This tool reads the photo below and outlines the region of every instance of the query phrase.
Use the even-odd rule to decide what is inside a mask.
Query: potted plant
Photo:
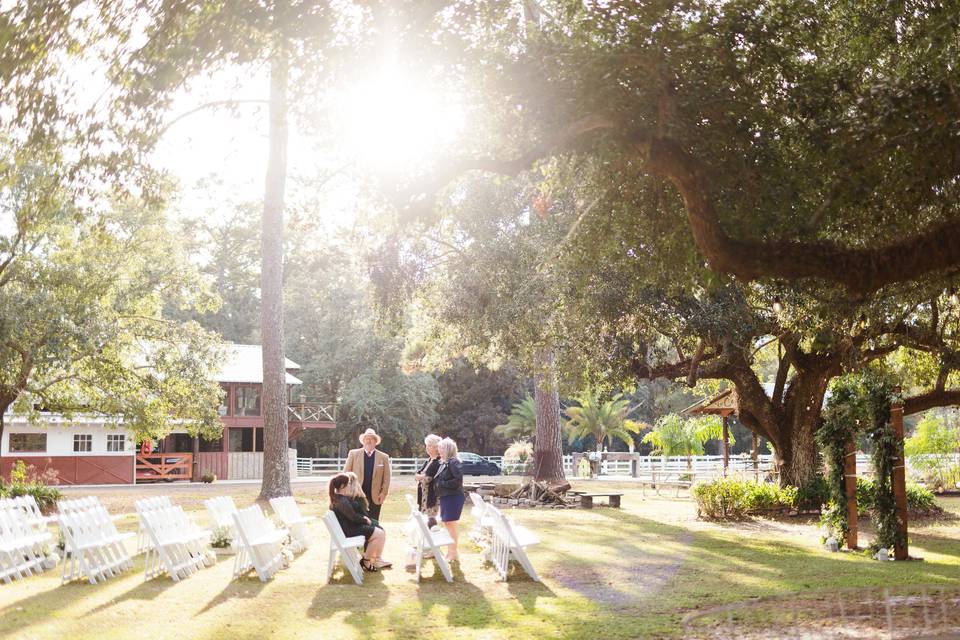
[[[201,481],[204,483],[212,483],[216,481],[216,476],[213,472],[205,471],[201,476]]]
[[[214,528],[211,534],[211,540],[210,545],[216,555],[231,555],[235,553],[232,536],[229,527],[222,526]]]

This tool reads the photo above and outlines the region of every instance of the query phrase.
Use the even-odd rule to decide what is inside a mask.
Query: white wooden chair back
[[[364,536],[346,537],[334,511],[327,511],[322,520],[328,531],[330,538],[330,542],[328,562],[327,581],[329,582],[338,559],[342,560],[345,567],[358,585],[363,584],[363,570],[360,564],[361,557],[359,549],[363,547],[366,542]]]
[[[0,581],[9,582],[14,578],[20,578],[41,572],[48,567],[46,548],[52,537],[46,529],[40,532],[35,529],[27,513],[18,506],[0,510]],[[8,507],[14,505],[11,501]]]
[[[185,578],[207,565],[212,563],[209,552],[205,549],[205,541],[209,532],[200,530],[192,524],[183,509],[177,506],[155,508],[141,512],[140,516],[143,527],[149,539],[147,554],[145,560],[145,580],[166,572],[176,583],[181,578]]]
[[[235,537],[236,533],[235,524],[233,516],[238,510],[232,497],[228,496],[219,496],[206,500],[204,503],[210,518],[212,528],[218,528],[225,527],[231,532],[231,537]]]
[[[135,534],[129,533],[119,534],[110,515],[98,502],[85,501],[82,505],[67,504],[58,517],[65,541],[65,556],[63,566],[62,583],[67,582],[76,578],[85,578],[92,584],[107,579],[132,568],[132,562],[125,546],[125,540]]]
[[[235,559],[234,577],[238,577],[253,568],[262,582],[268,581],[286,562],[282,551],[282,545],[288,534],[287,529],[276,529],[257,504],[253,506],[237,511],[233,516],[240,545]]]
[[[492,518],[493,538],[491,553],[491,561],[503,580],[507,580],[509,564],[511,557],[517,560],[528,574],[535,582],[540,580],[525,551],[526,547],[539,543],[537,536],[524,527],[515,524],[492,505],[487,505],[486,514]]]
[[[307,534],[306,525],[316,519],[312,516],[306,517],[302,515],[296,502],[292,496],[270,498],[271,507],[285,527],[289,529],[292,541],[296,551],[301,551],[309,548],[309,539]]]
[[[135,506],[138,516],[141,516],[147,512],[169,507],[172,506],[170,498],[166,496],[158,496],[141,499],[135,502]],[[139,519],[137,542],[137,552],[139,553],[144,551],[150,543],[150,539],[144,528],[144,522],[142,516]]]
[[[417,525],[418,531],[414,544],[416,552],[415,561],[417,582],[420,582],[422,564],[426,550],[431,551],[435,560],[447,582],[453,582],[452,571],[442,552],[441,547],[453,544],[453,540],[448,531],[444,529],[432,532],[429,528],[425,516],[417,510],[412,512],[411,516]]]

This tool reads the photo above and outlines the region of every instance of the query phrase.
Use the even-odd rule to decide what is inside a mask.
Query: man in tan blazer
[[[381,441],[380,436],[372,429],[368,428],[359,438],[363,447],[351,450],[348,454],[343,472],[354,472],[361,481],[362,487],[370,506],[370,514],[372,518],[379,519],[382,505],[387,498],[391,477],[390,457],[385,453],[376,449]]]

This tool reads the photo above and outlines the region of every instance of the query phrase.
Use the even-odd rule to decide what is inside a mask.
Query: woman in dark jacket
[[[362,536],[368,541],[360,564],[366,571],[377,571],[381,568],[387,568],[390,564],[384,562],[381,557],[385,544],[385,533],[383,529],[374,525],[370,518],[363,515],[356,509],[349,494],[351,490],[349,476],[344,473],[337,473],[330,481],[328,490],[330,510],[333,511],[346,537]]]
[[[458,526],[465,500],[463,489],[463,478],[456,442],[449,438],[445,438],[438,443],[441,464],[432,483],[436,489],[440,510],[440,516],[453,541],[447,551],[447,561],[458,561]]]
[[[417,502],[422,513],[428,517],[432,527],[438,512],[439,506],[435,487],[433,481],[441,464],[437,445],[442,440],[439,436],[431,434],[425,437],[424,442],[428,458],[416,473],[415,478],[418,482],[417,493]]]

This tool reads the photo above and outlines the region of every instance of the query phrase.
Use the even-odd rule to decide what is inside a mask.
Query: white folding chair
[[[503,580],[507,581],[510,558],[518,561],[531,578],[535,581],[540,580],[525,551],[527,547],[540,543],[539,538],[525,527],[516,524],[506,517],[494,505],[487,505],[486,511],[493,519],[493,537],[491,553],[491,560]]]
[[[415,499],[407,493],[406,498],[411,510],[411,517],[416,524],[416,533],[411,541],[414,545],[415,555],[416,578],[419,583],[421,576],[422,563],[426,556],[426,552],[431,552],[433,557],[447,582],[453,582],[452,570],[442,552],[441,547],[453,544],[452,538],[446,529],[440,529],[436,531],[431,531],[424,515],[420,512]]]
[[[239,577],[253,568],[261,581],[266,582],[285,564],[282,545],[288,535],[287,529],[276,529],[257,504],[253,506],[237,511],[233,516],[239,540],[239,547],[234,566],[234,578]]]
[[[153,509],[140,513],[141,524],[148,538],[146,549],[144,578],[147,580],[165,572],[176,582],[187,577],[210,563],[209,553],[205,549],[205,542],[210,532],[201,530],[191,523],[182,508],[170,506]]]
[[[330,535],[330,543],[328,560],[327,583],[331,579],[338,557],[342,562],[353,578],[355,583],[359,585],[363,583],[363,570],[360,564],[362,548],[367,540],[361,535],[347,538],[344,533],[334,511],[328,511],[322,519]]]
[[[52,538],[48,532],[37,533],[31,525],[25,514],[18,508],[0,510],[0,579],[8,583],[13,578],[20,578],[42,572],[46,567],[46,558],[45,547]]]
[[[238,510],[232,497],[228,496],[219,496],[206,500],[204,503],[210,517],[211,529],[226,528],[231,539],[233,547],[236,547],[236,527],[233,516]]]
[[[306,531],[306,525],[317,518],[310,516],[302,516],[293,496],[270,498],[270,505],[282,523],[290,532],[291,539],[297,551],[303,551],[309,547],[309,542]]]
[[[77,578],[85,578],[92,584],[105,580],[131,568],[133,564],[123,542],[134,533],[118,533],[115,527],[109,513],[96,503],[88,503],[89,507],[85,510],[74,509],[75,505],[70,505],[58,515],[58,519],[65,541],[65,555],[63,565],[62,584]]]
[[[485,534],[492,532],[494,520],[487,512],[488,505],[479,494],[470,491],[469,495],[472,505],[471,514],[474,520],[474,524],[471,530],[471,536],[477,539],[482,539]]]
[[[142,515],[147,512],[170,507],[172,504],[169,497],[165,496],[157,496],[139,500],[135,502],[135,507],[139,518],[139,522],[137,538],[137,553],[145,551],[150,541],[144,527],[144,523]]]

